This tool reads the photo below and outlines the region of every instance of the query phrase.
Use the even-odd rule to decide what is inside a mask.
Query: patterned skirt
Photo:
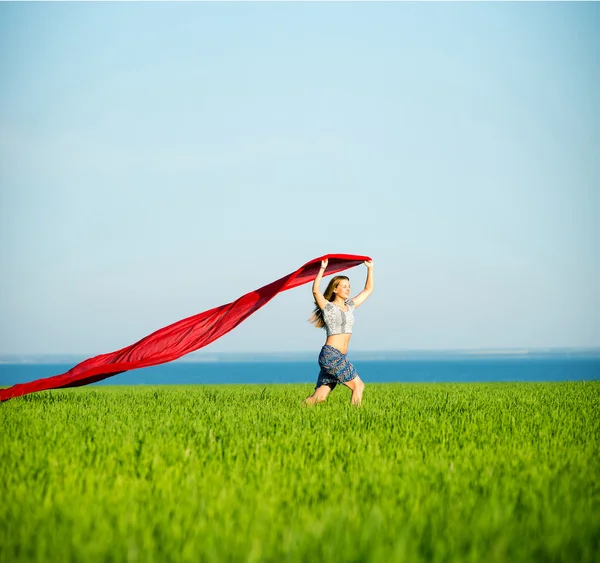
[[[320,370],[316,386],[318,388],[323,385],[333,385],[333,389],[337,384],[341,384],[353,380],[357,375],[356,369],[348,360],[346,354],[329,345],[325,344],[322,348],[318,359]]]

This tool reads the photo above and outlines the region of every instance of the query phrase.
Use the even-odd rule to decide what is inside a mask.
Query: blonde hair
[[[323,296],[327,301],[332,302],[335,297],[334,291],[343,279],[349,281],[348,276],[334,276],[329,282]],[[309,320],[316,328],[325,328],[325,323],[323,315],[323,310],[320,308],[315,299],[315,307]]]

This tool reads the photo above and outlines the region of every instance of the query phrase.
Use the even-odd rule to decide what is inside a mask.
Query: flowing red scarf
[[[179,321],[158,330],[147,336],[136,343],[117,351],[92,357],[78,364],[65,373],[21,384],[17,384],[9,388],[0,390],[0,401],[44,390],[82,386],[99,381],[126,371],[170,362],[207,345],[229,332],[279,293],[313,281],[320,267],[321,260],[328,259],[327,276],[355,266],[370,258],[366,256],[339,254],[333,254],[313,259],[294,272],[256,290],[246,294],[231,303],[214,308]]]

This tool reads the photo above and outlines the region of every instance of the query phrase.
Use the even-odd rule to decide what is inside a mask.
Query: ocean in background
[[[432,353],[388,357],[384,354],[363,353],[354,358],[349,355],[361,378],[367,383],[407,382],[414,383],[467,382],[527,382],[589,380],[600,380],[600,354],[553,353],[549,354],[511,354],[487,356],[476,356],[460,354],[448,355]],[[319,369],[316,359],[309,359],[306,355],[285,361],[281,355],[262,354],[257,356],[241,355],[233,359],[218,359],[214,357],[192,361],[179,361],[131,371],[116,375],[93,385],[239,384],[312,383],[316,381]],[[85,358],[79,358],[68,363],[64,361],[58,362],[12,361],[4,356],[0,365],[0,386],[9,386],[63,373]]]

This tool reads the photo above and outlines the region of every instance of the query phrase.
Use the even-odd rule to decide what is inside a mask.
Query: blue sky
[[[376,266],[376,292],[358,311],[352,347],[359,350],[600,346],[600,189],[600,5],[593,3],[332,3],[0,4],[0,254],[4,268],[0,288],[0,353],[103,353],[126,346],[165,324],[232,300],[290,272],[316,256],[338,252],[372,255]],[[283,294],[208,349],[212,352],[318,350],[325,336],[306,322],[313,304],[309,285]],[[348,271],[356,293],[365,281],[365,267]]]

